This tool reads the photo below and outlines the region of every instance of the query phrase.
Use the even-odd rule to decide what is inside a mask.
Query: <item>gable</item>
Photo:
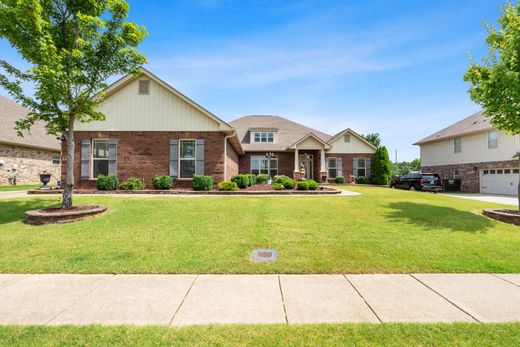
[[[217,131],[221,130],[221,123],[214,117],[210,116],[194,103],[178,92],[174,92],[148,74],[144,73],[139,78],[127,77],[128,82],[112,92],[97,109],[106,115],[106,120],[87,123],[75,123],[75,130],[80,131]],[[139,94],[139,84],[140,80],[149,80],[149,93],[145,95]]]
[[[331,141],[329,143],[332,148],[329,153],[375,153],[375,149],[364,141],[357,137],[359,136],[349,131],[337,136]],[[344,135],[350,135],[350,142],[345,142]]]

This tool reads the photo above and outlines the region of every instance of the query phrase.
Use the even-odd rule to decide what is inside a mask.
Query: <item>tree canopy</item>
[[[370,134],[362,135],[361,135],[364,139],[371,143],[376,147],[378,147],[381,145],[381,141],[380,134],[378,133],[368,133]]]
[[[372,175],[371,180],[373,184],[384,185],[388,184],[391,178],[391,164],[388,152],[385,146],[383,146],[376,149],[374,161],[372,165]]]

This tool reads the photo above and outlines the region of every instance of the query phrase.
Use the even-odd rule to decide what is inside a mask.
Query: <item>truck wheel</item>
[[[415,186],[411,185],[409,188],[410,191],[415,191],[415,189],[416,191]]]

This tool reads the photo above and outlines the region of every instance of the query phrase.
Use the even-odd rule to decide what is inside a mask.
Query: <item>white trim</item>
[[[304,136],[300,139],[288,147],[288,148],[292,149],[296,149],[297,145],[304,141],[308,138],[311,137],[313,138],[323,145],[325,149],[330,149],[331,147],[329,144],[322,140],[317,136],[312,133],[308,133],[308,134]]]
[[[194,143],[194,156],[193,161],[195,166],[195,170],[196,170],[197,152],[197,146],[196,139],[186,138],[181,138],[183,139],[178,139],[178,161],[177,166],[178,164],[178,170],[177,179],[184,180],[188,180],[193,179],[193,177],[189,177],[189,178],[185,177],[181,177],[181,160],[188,161],[188,160],[192,160],[191,158],[183,159],[181,157],[181,142],[184,141],[193,141]],[[196,174],[196,171],[193,173]]]
[[[94,170],[94,159],[95,159],[93,155],[94,151],[94,142],[99,141],[106,141],[107,147],[106,152],[107,150],[107,155],[106,159],[107,163],[109,161],[108,152],[108,143],[109,139],[107,138],[94,138],[90,139],[91,146],[90,147],[90,161],[89,176],[89,180],[97,180],[97,177],[95,177],[93,172]],[[105,158],[99,158],[95,160],[105,160]],[[108,176],[108,171],[107,173]],[[108,170],[108,166],[107,169]]]
[[[347,133],[348,133],[351,135],[352,135],[369,146],[375,150],[378,148],[375,146],[370,142],[365,139],[360,135],[355,132],[350,128],[348,128],[344,130],[333,136],[327,143],[330,144],[332,143],[341,136]]]

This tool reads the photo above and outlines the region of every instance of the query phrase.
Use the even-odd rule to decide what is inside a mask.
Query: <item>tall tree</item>
[[[372,175],[371,180],[373,184],[384,185],[388,184],[391,178],[391,170],[392,168],[388,152],[385,146],[383,146],[376,149],[374,161],[372,165]]]
[[[370,134],[362,135],[361,135],[364,139],[371,143],[375,146],[378,147],[381,145],[381,141],[380,134],[378,133],[368,133]]]
[[[489,54],[480,64],[472,59],[468,70],[464,76],[464,80],[472,83],[469,92],[472,99],[483,107],[485,116],[490,118],[491,122],[495,127],[512,135],[520,135],[520,2],[515,6],[508,1],[502,9],[502,15],[498,22],[499,28],[489,24],[484,24],[489,34],[486,40],[489,50]],[[518,189],[520,210],[520,183]],[[520,153],[516,153],[517,157],[520,165]]]
[[[67,143],[67,175],[61,207],[69,210],[72,206],[72,193],[74,181],[74,123],[104,120],[104,115],[95,109],[104,99],[103,89],[107,87],[105,81],[111,76],[130,73],[138,74],[138,67],[146,62],[146,57],[136,50],[146,35],[146,28],[127,21],[129,6],[125,0],[0,0],[0,38],[5,38],[31,66],[28,70],[22,71],[6,61],[0,59],[0,86],[4,87],[16,101],[27,107],[30,111],[27,117],[17,122],[18,132],[21,136],[21,130],[28,129],[37,121],[43,121],[49,134],[61,135]],[[34,86],[34,95],[29,95],[22,86],[23,81]]]

